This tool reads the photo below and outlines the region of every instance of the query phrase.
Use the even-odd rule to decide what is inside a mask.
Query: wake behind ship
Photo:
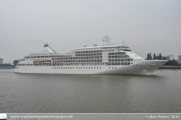
[[[85,44],[82,48],[78,48],[66,54],[59,54],[54,51],[48,44],[45,44],[41,52],[39,53],[32,53],[22,59],[20,59],[18,64],[15,68],[15,72],[18,73],[29,73],[52,74],[137,74],[150,75],[161,66],[168,61],[164,60],[144,60],[144,59],[133,52],[131,50],[128,46],[123,46],[110,44],[110,40],[107,36],[103,40],[104,44],[97,46],[99,45],[95,44],[94,43],[92,47],[87,47]]]

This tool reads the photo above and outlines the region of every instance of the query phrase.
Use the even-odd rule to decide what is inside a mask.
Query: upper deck
[[[81,48],[76,48],[75,51],[83,51],[96,50],[102,50],[109,49],[107,50],[112,49],[119,49],[125,51],[131,51],[131,50],[128,46],[114,45],[109,45],[105,46],[105,45],[96,46],[92,45],[94,46],[90,47],[85,46]]]
[[[129,61],[138,60],[145,60],[131,51],[131,50],[128,46],[120,45],[114,45],[107,42],[104,42],[106,43],[100,45],[94,44],[93,45],[88,47],[85,45],[82,46],[84,47],[73,49],[70,53],[62,54],[56,52],[47,44],[45,44],[41,52],[36,53],[32,53],[22,59],[20,63],[23,64],[31,65],[38,64],[42,64],[43,60],[44,61],[50,60],[49,65],[65,65],[90,64],[103,64],[101,63],[108,65],[128,65],[132,62]]]

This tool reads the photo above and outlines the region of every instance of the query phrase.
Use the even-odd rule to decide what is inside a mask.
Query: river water
[[[149,76],[131,75],[57,75],[35,74],[22,74],[14,73],[12,69],[0,69],[0,112],[7,113],[151,113],[181,113],[181,70],[157,70],[154,74]]]

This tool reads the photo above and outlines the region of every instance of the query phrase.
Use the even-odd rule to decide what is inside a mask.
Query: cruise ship
[[[48,44],[45,44],[41,52],[37,53],[32,53],[19,60],[19,62],[15,68],[15,72],[18,73],[27,73],[50,74],[119,74],[131,74],[150,75],[161,66],[168,61],[164,60],[146,60],[139,56],[133,52],[131,50],[128,46],[122,45],[120,45],[110,44],[110,38],[108,37],[104,37],[102,41],[104,43],[100,45],[94,44],[90,47],[83,45],[83,47],[72,50],[70,53],[62,54],[57,53],[56,51],[51,48]]]

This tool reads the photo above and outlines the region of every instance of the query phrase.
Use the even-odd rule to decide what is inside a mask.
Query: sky
[[[146,58],[147,53],[153,53],[165,55],[173,54],[176,60],[181,53],[181,0],[0,0],[0,58],[4,58],[4,63],[11,63],[15,60],[22,58],[30,53],[41,51],[44,43],[48,43],[57,53],[66,53],[76,48],[84,47],[82,45],[92,46],[93,43],[102,44],[102,38],[107,34],[111,39],[111,43],[122,45],[124,40],[126,45],[130,47],[133,52],[144,58]]]

